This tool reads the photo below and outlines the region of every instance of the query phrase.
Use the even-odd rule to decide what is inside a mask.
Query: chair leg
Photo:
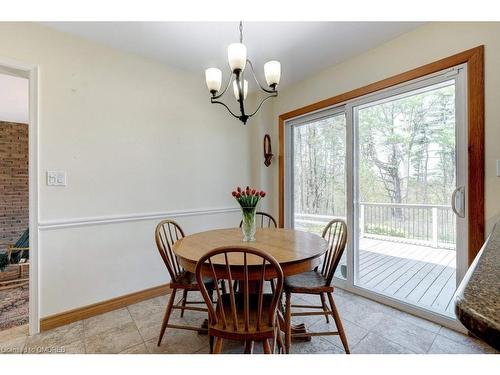
[[[263,340],[262,344],[263,346],[263,350],[265,354],[272,354],[271,351],[270,345],[268,339],[264,339],[266,340]]]
[[[278,327],[276,339],[277,339],[278,352],[279,354],[283,354],[285,350],[283,343],[281,333],[281,331]]]
[[[210,353],[211,354],[213,354],[214,350],[214,336],[210,335],[209,337]]]
[[[164,334],[167,326],[172,309],[177,290],[178,289],[174,288],[171,293],[167,306],[166,310],[162,324],[157,346],[160,346]]]
[[[187,300],[188,290],[186,289],[185,288],[183,292],[182,303],[182,307],[180,317],[182,318],[184,315],[184,309],[186,305]]]
[[[346,335],[341,321],[340,316],[334,302],[333,296],[331,292],[330,292],[328,293],[327,293],[333,315],[334,320],[338,330],[340,338],[344,347],[346,354],[350,354],[350,352],[348,344]]]
[[[289,354],[290,350],[291,338],[291,293],[287,292],[286,293],[286,302],[285,315],[286,313],[285,320],[286,327],[285,336],[285,350],[286,354]]]
[[[320,294],[322,306],[325,313],[326,322],[328,325],[329,321],[329,314],[328,307],[327,307],[324,293],[322,293]]]
[[[222,350],[222,347],[223,339],[219,337],[216,337],[215,340],[215,342],[213,354],[220,354]]]
[[[248,340],[250,341],[245,341],[244,355],[245,354],[253,354],[254,345],[254,341]]]

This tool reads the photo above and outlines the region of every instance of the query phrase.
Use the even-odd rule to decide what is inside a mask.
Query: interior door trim
[[[468,184],[467,201],[468,213],[468,264],[471,264],[484,242],[485,233],[484,224],[484,45],[476,47],[445,58],[368,85],[294,110],[280,115],[278,120],[279,134],[279,226],[284,227],[285,219],[284,215],[285,195],[285,161],[286,157],[285,136],[285,121],[300,116],[329,107],[400,84],[462,64],[467,64],[467,112]]]

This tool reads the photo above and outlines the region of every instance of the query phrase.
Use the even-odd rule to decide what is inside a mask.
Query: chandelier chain
[[[243,25],[241,20],[239,24],[240,38],[240,43],[243,43]]]

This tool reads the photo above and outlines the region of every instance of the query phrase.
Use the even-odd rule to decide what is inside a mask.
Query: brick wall
[[[15,243],[20,236],[28,226],[29,219],[28,196],[29,191],[28,174],[28,125],[0,121],[0,245],[0,251],[5,250],[4,243]]]

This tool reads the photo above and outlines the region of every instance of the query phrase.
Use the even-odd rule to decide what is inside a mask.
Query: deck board
[[[427,293],[436,280],[447,267],[451,263],[449,262],[454,262],[454,256],[447,254],[443,259],[443,264],[436,264],[430,272],[423,278],[419,282],[414,288],[406,297],[407,299],[415,302],[419,302],[422,297]]]
[[[421,251],[419,255],[413,259],[406,259],[400,266],[393,270],[387,275],[381,275],[380,280],[377,284],[374,285],[375,288],[381,291],[385,291],[386,289],[403,275],[405,274],[415,267],[415,263],[417,263],[421,261],[425,261],[430,258],[431,254],[427,251]]]
[[[399,253],[398,256],[392,256],[384,255],[383,259],[379,260],[375,265],[369,268],[364,268],[366,269],[360,268],[362,276],[360,278],[360,282],[364,284],[369,283],[372,279],[385,272],[389,268],[400,261],[405,259],[404,257],[412,254],[412,251],[407,249],[403,252]]]
[[[370,239],[364,238],[360,240],[358,285],[362,287],[386,294],[412,304],[433,310],[442,314],[454,316],[454,307],[452,298],[456,288],[456,254],[454,250],[433,248],[425,246],[407,244],[377,239]]]
[[[455,283],[455,268],[450,265],[445,268],[441,274],[434,280],[432,285],[422,297],[420,298],[419,303],[420,303],[426,306],[432,306],[450,278],[451,276]]]
[[[380,272],[374,277],[363,283],[368,287],[382,289],[382,290],[403,273],[415,262],[415,260],[410,259],[399,256],[400,257],[394,257],[397,261],[392,263],[391,265]],[[428,254],[425,252],[420,252],[420,255],[417,255],[417,261],[425,258]]]
[[[455,277],[451,276],[444,287],[441,292],[436,299],[433,304],[432,307],[439,310],[443,309],[447,309],[449,305],[454,293],[456,289],[456,282]]]

